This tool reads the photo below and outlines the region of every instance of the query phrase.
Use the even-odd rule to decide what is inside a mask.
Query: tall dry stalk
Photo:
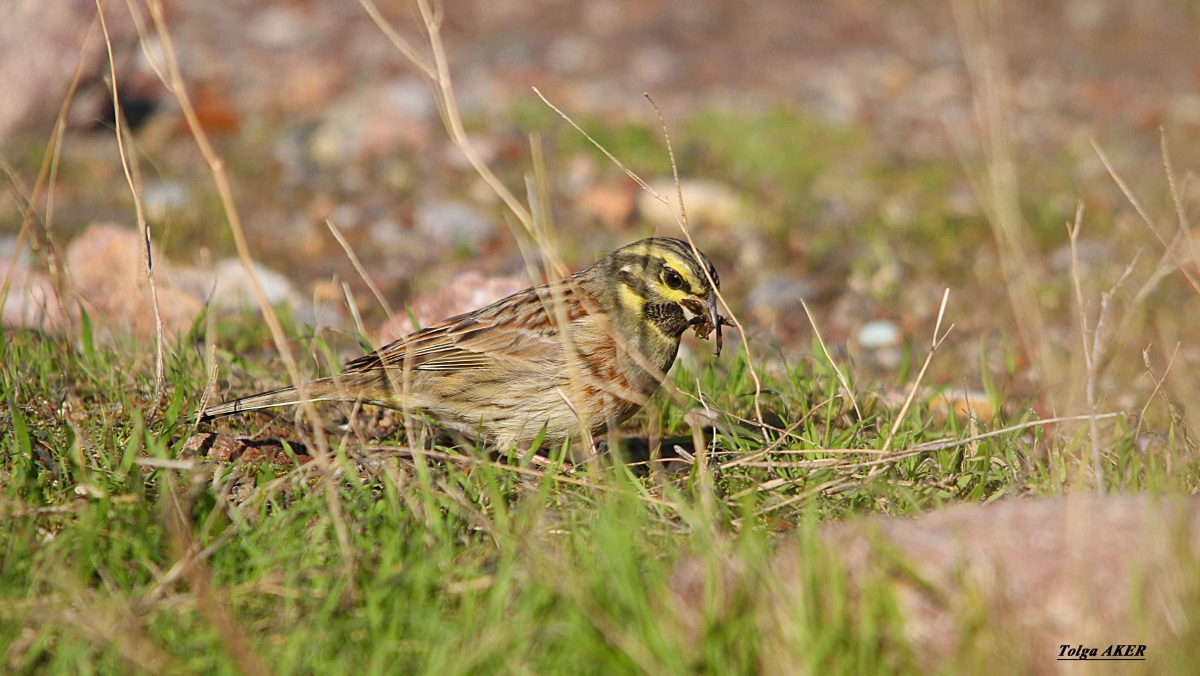
[[[289,377],[303,397],[306,378],[302,377],[276,312],[269,302],[257,275],[223,159],[216,151],[201,124],[187,88],[167,22],[163,0],[145,0],[145,6],[159,44],[162,62],[155,57],[148,46],[149,30],[141,10],[134,0],[127,0],[145,54],[160,79],[179,105],[186,124],[213,178],[230,232],[233,237],[238,258],[246,272],[253,293]],[[301,407],[305,415],[314,422],[312,444],[314,461],[321,470],[322,483],[329,510],[329,517],[339,543],[342,556],[343,574],[350,580],[358,558],[352,546],[335,477],[332,455],[320,416],[312,402],[304,402]]]
[[[975,119],[984,129],[976,144],[984,159],[982,168],[969,160],[971,143],[963,130],[953,130],[968,173],[992,231],[1013,319],[1023,346],[1040,384],[1050,390],[1061,385],[1064,374],[1063,362],[1052,357],[1044,316],[1036,295],[1041,280],[1040,267],[1030,262],[1037,260],[1035,247],[1020,210],[1020,190],[1011,105],[1012,95],[1002,41],[1003,9],[1001,0],[955,0],[953,6],[962,50],[971,84],[971,102]]]

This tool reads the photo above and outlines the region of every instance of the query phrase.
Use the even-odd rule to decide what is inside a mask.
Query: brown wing
[[[346,363],[346,370],[363,371],[392,367],[431,371],[486,368],[496,365],[498,361],[527,360],[543,360],[562,354],[557,332],[547,318],[537,289],[528,289],[474,312],[451,318],[393,342],[372,353]]]

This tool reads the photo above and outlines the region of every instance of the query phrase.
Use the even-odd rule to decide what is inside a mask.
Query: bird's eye
[[[668,268],[665,272],[663,277],[665,282],[670,289],[678,290],[684,287],[684,281],[681,275],[677,272]]]

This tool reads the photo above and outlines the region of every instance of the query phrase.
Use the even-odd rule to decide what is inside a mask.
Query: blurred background
[[[534,95],[535,86],[632,170],[671,195],[670,164],[657,116],[644,91],[662,108],[679,165],[692,235],[719,268],[724,290],[765,368],[792,367],[817,354],[801,300],[808,304],[826,341],[859,382],[905,383],[927,350],[944,288],[952,289],[945,322],[955,324],[926,381],[965,392],[984,388],[1047,413],[1076,409],[1091,372],[1105,408],[1140,409],[1173,358],[1164,391],[1187,412],[1200,353],[1195,260],[1187,222],[1198,204],[1188,183],[1200,157],[1200,5],[1182,0],[953,2],[658,0],[446,1],[441,28],[457,95],[473,146],[514,192],[524,196],[533,140],[543,149],[561,258],[576,269],[643,235],[679,236],[673,216]],[[368,334],[381,341],[407,329],[407,315],[390,321],[326,224],[333,220],[393,308],[410,307],[421,324],[473,308],[529,284],[510,216],[446,137],[429,81],[397,51],[359,3],[348,0],[167,1],[166,18],[200,121],[224,160],[252,251],[273,301],[287,303],[301,322],[351,330],[350,295]],[[3,323],[52,330],[74,311],[54,300],[61,267],[99,325],[149,332],[134,207],[114,133],[109,60],[92,1],[9,0],[0,7],[0,144],[11,188],[0,196],[0,262],[11,280]],[[207,300],[229,311],[252,307],[213,180],[173,100],[150,65],[161,45],[151,29],[140,47],[138,25],[125,3],[109,2],[105,13],[121,101],[130,124],[169,330],[182,333]],[[417,11],[407,2],[380,0],[377,7],[401,35],[424,47]],[[1090,333],[1100,318],[1101,296],[1129,271],[1108,301],[1100,344]],[[60,144],[46,160],[63,101],[70,100]],[[1110,175],[1098,147],[1138,200],[1142,216]],[[1074,257],[1067,233],[1083,205]],[[35,221],[20,235],[31,198]]]

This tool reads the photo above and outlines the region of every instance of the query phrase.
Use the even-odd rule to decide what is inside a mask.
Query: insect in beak
[[[706,339],[715,330],[716,334],[715,355],[720,356],[723,346],[722,326],[736,326],[732,321],[718,313],[715,294],[710,294],[706,304],[694,299],[687,299],[681,303],[689,316],[688,322],[699,338]]]

